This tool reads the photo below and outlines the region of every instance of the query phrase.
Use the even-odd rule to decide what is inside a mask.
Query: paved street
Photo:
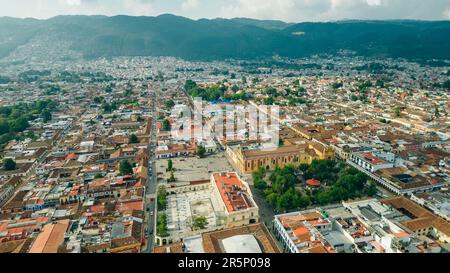
[[[149,166],[147,183],[146,188],[146,202],[145,202],[147,221],[145,230],[147,238],[147,243],[145,249],[142,251],[145,253],[152,253],[154,245],[154,234],[157,230],[154,230],[156,217],[156,203],[155,196],[157,188],[156,170],[155,159],[156,135],[156,120],[157,116],[156,114],[157,110],[156,106],[157,106],[156,94],[150,97],[151,101],[150,103],[153,113],[151,129],[150,134],[150,138],[148,150],[149,150],[149,159],[148,166]]]

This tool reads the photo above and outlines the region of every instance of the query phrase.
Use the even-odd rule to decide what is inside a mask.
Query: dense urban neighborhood
[[[450,252],[450,61],[419,62],[403,59],[361,57],[351,52],[292,59],[277,56],[259,60],[190,61],[172,57],[112,57],[87,60],[75,57],[64,59],[36,55],[36,59],[25,57],[33,47],[22,47],[0,61],[0,253],[343,253],[437,253]],[[34,48],[43,48],[46,44],[35,44]]]

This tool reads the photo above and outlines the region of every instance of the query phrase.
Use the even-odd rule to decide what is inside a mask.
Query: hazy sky
[[[292,22],[309,21],[326,21],[344,19],[416,19],[439,20],[445,19],[450,20],[450,0],[0,0],[0,16],[47,18],[58,15],[75,14],[85,14],[90,15],[94,14],[111,15],[123,14],[132,15],[145,15],[152,16],[164,13],[171,13],[192,18],[220,18],[247,17],[261,19],[278,19]]]

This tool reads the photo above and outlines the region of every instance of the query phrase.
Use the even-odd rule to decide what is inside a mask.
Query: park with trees
[[[185,87],[186,92],[192,97],[199,97],[203,99],[204,100],[211,101],[218,100],[223,97],[228,88],[223,85],[214,85],[206,87],[201,87],[197,85],[197,83],[191,80],[187,80],[184,87]]]
[[[165,237],[169,235],[168,233],[167,222],[167,216],[165,212],[164,212],[167,208],[167,192],[164,186],[160,186],[158,189],[157,194],[157,208],[159,212],[158,214],[157,221],[157,229],[156,233],[158,236]]]
[[[164,186],[160,186],[158,189],[157,196],[157,205],[158,211],[161,211],[166,209],[167,207],[167,192]]]
[[[297,167],[289,165],[282,168],[278,167],[269,175],[262,167],[253,173],[254,186],[262,193],[268,203],[278,212],[286,212],[299,210],[314,205],[320,206],[363,197],[368,196],[374,196],[377,192],[376,186],[373,182],[369,182],[367,176],[356,169],[347,165],[343,162],[331,160],[315,160],[310,164],[302,164]],[[312,188],[306,187],[305,181],[310,179],[314,179],[320,181],[321,187]]]
[[[185,84],[185,89],[188,94],[193,98],[198,97],[202,98],[203,100],[210,101],[214,101],[222,99],[232,101],[247,100],[253,96],[244,92],[238,92],[241,88],[237,85],[233,85],[230,89],[222,83],[219,83],[204,87],[197,86],[197,83],[191,80],[187,80]]]
[[[161,212],[158,214],[157,221],[157,229],[156,234],[161,237],[166,237],[170,234],[168,233],[167,220],[167,214],[163,212]]]
[[[57,108],[57,104],[51,100],[43,100],[31,103],[20,103],[13,106],[6,106],[0,107],[0,149],[2,149],[10,140],[19,139],[23,136],[23,132],[30,127],[29,122],[38,118],[42,118],[44,122],[49,122],[52,118],[51,112]]]

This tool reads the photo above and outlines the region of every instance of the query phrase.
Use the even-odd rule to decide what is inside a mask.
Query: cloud
[[[127,1],[122,1],[123,3],[123,10],[127,12],[123,12],[123,14],[133,15],[136,16],[153,15],[154,13],[153,1],[149,0],[125,0]]]
[[[190,10],[198,7],[199,5],[199,0],[185,0],[182,4],[181,9],[187,11],[185,10]]]
[[[81,0],[66,0],[66,3],[70,6],[77,6],[81,5]]]
[[[279,19],[292,22],[307,21],[327,21],[345,19],[417,19],[438,20],[449,19],[450,0],[434,0],[430,1],[416,0],[13,0],[0,0],[0,16],[27,17],[47,18],[58,15],[71,14],[92,14],[115,15],[120,14],[153,16],[163,13],[172,13],[193,18],[213,18],[222,17],[226,18],[241,17],[248,17],[260,19]]]
[[[262,19],[279,19],[291,21],[325,21],[345,19],[425,19],[430,20],[445,19],[446,15],[442,15],[442,10],[450,9],[450,1],[446,0],[423,1],[421,0],[275,0],[271,1],[247,0],[237,0],[233,3],[225,6],[221,9],[221,16],[226,17],[250,17]]]
[[[444,15],[445,19],[450,20],[450,9],[447,9],[444,13]]]
[[[371,6],[380,6],[381,4],[381,0],[367,0],[367,4]]]
[[[299,3],[293,0],[277,0],[271,1],[249,0],[240,0],[236,3],[232,4],[222,7],[221,12],[221,16],[226,18],[239,17],[246,17],[262,19],[276,19],[280,18],[287,19],[292,19],[292,9],[296,8]],[[306,2],[314,2],[312,1],[303,1]]]

